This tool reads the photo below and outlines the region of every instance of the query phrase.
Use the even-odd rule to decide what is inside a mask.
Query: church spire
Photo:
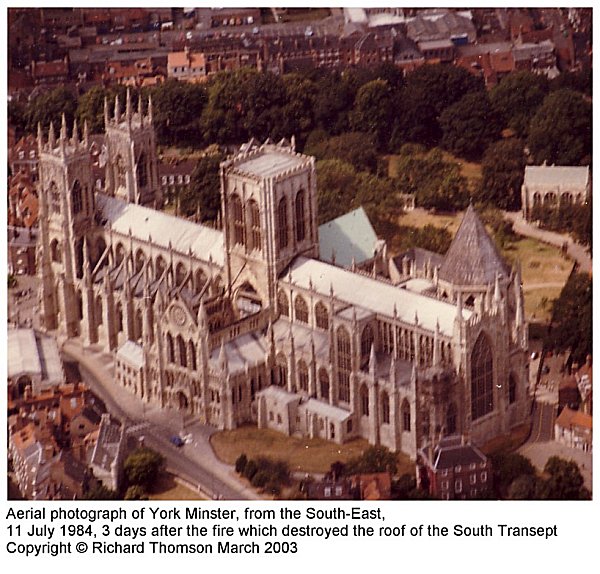
[[[105,95],[104,102],[104,119],[105,131],[107,127],[109,122],[109,118],[108,101],[107,97]]]
[[[72,144],[75,148],[79,147],[80,142],[79,139],[79,132],[77,119],[75,117],[73,125],[72,138],[71,137]]]
[[[56,146],[56,138],[55,133],[54,126],[53,122],[50,122],[48,141],[49,146],[50,150],[53,150]]]
[[[115,100],[114,118],[117,125],[120,121],[121,117],[121,109],[119,97],[120,96],[116,95]]]
[[[126,97],[126,121],[129,126],[131,125],[132,115],[131,93],[129,88],[127,88]]]

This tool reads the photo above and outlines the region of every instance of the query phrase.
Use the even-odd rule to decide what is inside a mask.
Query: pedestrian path
[[[567,234],[563,234],[538,228],[525,220],[521,212],[504,212],[505,218],[513,222],[513,228],[516,233],[542,241],[560,248],[567,245],[567,255],[578,263],[581,271],[591,273],[592,271],[592,259],[585,247],[577,243]]]

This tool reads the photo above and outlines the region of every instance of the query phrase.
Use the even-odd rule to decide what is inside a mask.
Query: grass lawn
[[[206,498],[202,496],[197,492],[176,481],[174,475],[164,471],[159,477],[152,491],[149,495],[150,500],[206,500]]]
[[[572,263],[563,257],[559,248],[546,244],[531,238],[523,238],[514,244],[515,249],[510,251],[507,255],[510,260],[515,260],[517,257],[521,262],[523,285],[532,284],[566,282],[572,267]]]
[[[411,226],[419,228],[431,225],[442,228],[446,228],[454,236],[462,220],[463,212],[458,212],[454,214],[434,214],[422,208],[416,208],[401,215],[398,222],[401,225]]]
[[[525,315],[527,320],[542,323],[546,323],[550,321],[551,317],[552,302],[559,297],[562,287],[549,287],[547,288],[540,288],[524,291],[525,309]]]
[[[270,429],[259,429],[255,427],[246,426],[230,431],[221,431],[211,436],[211,443],[214,451],[221,460],[229,464],[233,464],[240,454],[245,453],[249,459],[263,456],[288,462],[293,472],[323,473],[328,471],[332,463],[338,461],[345,462],[360,455],[369,444],[365,439],[356,439],[342,445],[320,439],[314,439],[289,437]],[[398,470],[399,474],[414,472],[414,464],[404,455],[398,454]]]
[[[460,166],[461,175],[466,178],[470,189],[473,192],[477,187],[482,177],[482,173],[481,164],[468,161],[454,156],[450,153],[445,151],[443,153],[443,158],[447,161],[456,163]]]

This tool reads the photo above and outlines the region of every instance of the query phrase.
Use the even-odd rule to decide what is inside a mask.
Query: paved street
[[[527,457],[538,470],[542,471],[548,459],[552,456],[558,456],[567,460],[574,460],[578,465],[585,482],[587,488],[592,490],[592,454],[560,444],[554,440],[554,427],[558,405],[558,388],[561,375],[561,369],[566,358],[563,354],[545,357],[544,364],[550,370],[542,374],[535,390],[535,400],[531,434],[527,442],[518,449],[519,453]],[[530,361],[530,371],[531,381],[535,381],[539,364],[539,359]]]
[[[132,427],[133,434],[143,438],[144,444],[156,450],[165,456],[169,470],[196,485],[204,492],[214,498],[234,500],[261,499],[255,491],[239,480],[233,468],[217,459],[209,443],[209,438],[214,429],[196,422],[187,423],[178,411],[147,406],[140,400],[113,382],[113,358],[111,354],[103,353],[98,349],[84,349],[77,340],[68,340],[62,344],[63,355],[68,359],[78,362],[83,379],[98,396],[105,402],[107,409],[124,423]],[[170,443],[170,439],[173,435],[190,436],[190,442],[179,449]]]

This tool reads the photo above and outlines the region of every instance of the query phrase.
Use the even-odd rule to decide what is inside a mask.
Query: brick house
[[[491,463],[488,459],[475,445],[465,442],[464,437],[454,435],[442,438],[436,446],[428,446],[421,450],[417,478],[419,486],[428,489],[431,496],[442,499],[475,499],[480,498],[491,489],[492,481],[492,472]]]

